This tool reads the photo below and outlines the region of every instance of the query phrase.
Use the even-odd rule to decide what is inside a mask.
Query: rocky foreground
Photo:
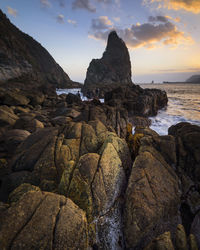
[[[91,96],[105,96],[105,103],[101,103],[97,98],[84,102],[77,96],[72,94],[56,96],[55,87],[76,87],[80,85],[72,82],[45,49],[33,39],[13,26],[2,12],[0,12],[0,153],[0,249],[103,249],[188,250],[200,249],[200,127],[186,123],[180,123],[169,128],[169,135],[161,136],[149,128],[150,123],[149,116],[156,115],[158,110],[166,106],[168,101],[166,93],[160,90],[143,89],[132,83],[130,58],[125,44],[114,31],[109,35],[107,48],[101,59],[93,60],[88,69],[83,92]],[[132,135],[132,125],[136,127]]]
[[[0,184],[0,249],[7,249],[180,249],[197,249],[200,245],[200,214],[199,210],[200,198],[199,190],[200,180],[200,149],[199,145],[200,135],[200,127],[186,123],[181,123],[171,127],[167,136],[160,136],[146,126],[137,126],[133,136],[131,126],[128,122],[128,110],[122,105],[114,106],[107,103],[114,100],[109,93],[105,105],[95,99],[90,102],[82,102],[78,97],[71,94],[58,96],[54,93],[45,94],[41,92],[34,96],[18,90],[9,90],[1,89],[0,108]]]

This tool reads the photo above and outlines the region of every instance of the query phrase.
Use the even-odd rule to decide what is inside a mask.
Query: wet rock
[[[30,101],[27,97],[17,91],[14,91],[4,90],[1,92],[0,99],[0,103],[5,105],[12,106],[26,106]]]

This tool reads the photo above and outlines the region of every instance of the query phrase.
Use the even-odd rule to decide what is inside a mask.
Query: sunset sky
[[[72,80],[84,82],[86,72],[90,62],[94,58],[101,58],[103,52],[105,48],[108,33],[112,30],[115,29],[120,37],[125,41],[129,49],[132,66],[133,81],[137,83],[148,82],[154,80],[155,82],[170,81],[184,81],[190,76],[194,74],[200,74],[200,0],[30,0],[0,0],[0,7],[3,11],[16,26],[33,37],[45,47],[66,72]]]

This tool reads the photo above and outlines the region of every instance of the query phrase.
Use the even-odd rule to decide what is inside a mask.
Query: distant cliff
[[[200,83],[200,75],[194,75],[192,76],[186,80],[186,82],[191,83]]]
[[[43,47],[36,41],[31,37],[21,31],[11,23],[4,13],[0,9],[0,82],[5,82],[8,80],[17,79],[21,78],[34,80],[39,84],[42,82],[50,83],[56,87],[72,87],[78,84],[70,80],[69,76],[65,73],[61,67],[57,64],[53,58],[44,47]]]

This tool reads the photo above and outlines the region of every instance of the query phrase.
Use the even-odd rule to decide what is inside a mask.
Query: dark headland
[[[101,59],[93,59],[88,68],[84,85],[82,89],[83,93],[90,96],[91,101],[82,101],[78,96],[71,94],[58,96],[55,88],[67,88],[80,87],[79,83],[73,82],[51,56],[38,42],[15,27],[0,10],[0,249],[119,249],[174,250],[195,250],[200,248],[200,127],[186,123],[180,123],[169,128],[168,135],[160,136],[149,128],[150,123],[149,116],[156,115],[158,110],[168,105],[166,92],[154,89],[143,89],[131,81],[131,64],[128,50],[125,44],[114,31],[109,34],[107,46]],[[99,101],[99,97],[105,97],[105,104]],[[132,135],[133,124],[136,128]]]

